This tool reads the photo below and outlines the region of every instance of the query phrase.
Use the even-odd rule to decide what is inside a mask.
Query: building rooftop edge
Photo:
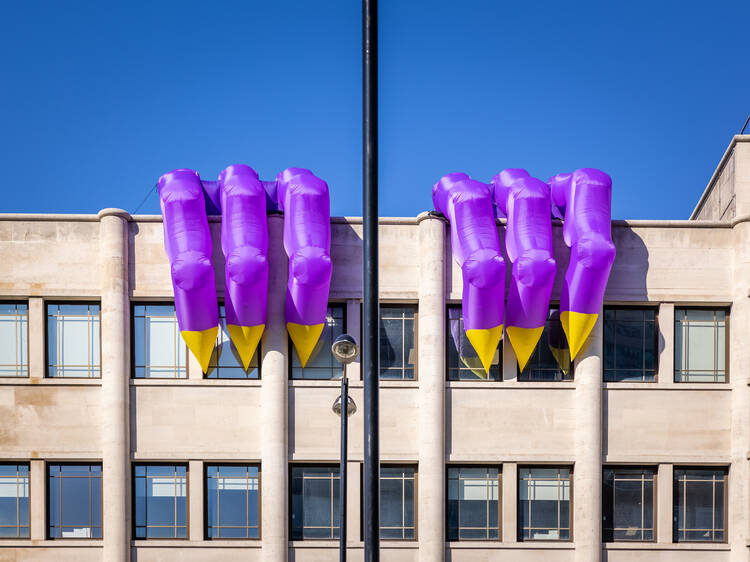
[[[740,142],[750,142],[750,134],[745,135],[734,135],[714,171],[690,216],[689,220],[694,221],[697,214],[701,209],[705,201],[712,190],[726,162],[729,158],[736,144]]]

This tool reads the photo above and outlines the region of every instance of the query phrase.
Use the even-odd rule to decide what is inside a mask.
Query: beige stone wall
[[[744,222],[648,221],[615,222],[612,235],[618,251],[606,297],[607,303],[652,303],[659,306],[659,377],[651,383],[599,383],[600,342],[583,354],[586,364],[571,383],[517,382],[515,357],[507,344],[503,351],[504,382],[444,382],[444,303],[461,301],[461,272],[451,257],[447,228],[440,219],[424,217],[381,220],[381,298],[387,302],[418,303],[418,381],[381,383],[381,460],[418,465],[418,541],[408,542],[383,541],[383,560],[415,562],[445,557],[453,562],[605,560],[609,562],[748,560],[748,482],[747,371],[750,354],[742,339],[747,330],[747,229]],[[122,338],[124,353],[103,355],[102,362],[117,361],[118,368],[108,370],[106,390],[100,380],[45,379],[45,301],[100,298],[117,303],[117,287],[101,282],[100,255],[117,247],[102,239],[103,225],[97,216],[0,216],[0,298],[29,300],[30,378],[0,380],[0,459],[32,462],[32,540],[0,541],[0,561],[104,560],[104,541],[45,541],[44,462],[79,460],[181,461],[189,464],[190,538],[183,541],[138,541],[121,545],[136,561],[292,560],[296,562],[337,560],[335,541],[288,542],[287,503],[289,462],[337,462],[339,451],[339,420],[329,409],[340,389],[337,381],[290,381],[282,309],[286,260],[280,252],[280,219],[272,219],[272,301],[262,357],[262,381],[204,380],[191,360],[186,380],[129,380],[128,315],[114,308],[106,312],[108,330]],[[580,528],[598,529],[598,518],[585,519],[602,500],[596,477],[599,454],[603,463],[658,466],[657,542],[594,546],[597,535]],[[202,473],[206,461],[262,461],[262,540],[244,542],[203,540]],[[444,463],[490,463],[502,467],[502,541],[443,543]],[[715,545],[688,545],[671,543],[672,469],[682,464],[730,466],[729,543]],[[517,466],[538,463],[567,465],[575,470],[574,506],[579,502],[572,543],[521,543],[516,541]],[[673,382],[674,306],[693,304],[730,305],[731,377],[729,384],[677,384]],[[159,217],[134,217],[124,224],[127,279],[123,285],[131,302],[172,299],[172,290]],[[362,257],[360,219],[334,219],[332,245],[334,269],[330,298],[347,304],[348,331],[359,337]],[[351,560],[363,559],[360,523],[360,464],[363,458],[362,409],[350,419],[349,542]],[[552,300],[557,299],[569,256],[558,227],[553,228],[558,272]],[[111,439],[102,429],[121,423],[105,404],[124,408],[129,443]],[[223,259],[219,244],[219,222],[211,222],[218,293],[223,294]],[[348,368],[351,395],[361,407],[363,387],[357,362]],[[750,195],[750,166],[735,164],[734,187]],[[129,508],[104,506],[111,520],[129,521]],[[601,403],[601,425],[590,420],[591,408]],[[750,143],[735,141],[735,158],[740,158]],[[737,218],[744,203],[737,195]],[[121,330],[113,314],[123,314]]]

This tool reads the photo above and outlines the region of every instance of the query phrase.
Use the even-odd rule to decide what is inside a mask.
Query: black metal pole
[[[348,380],[343,372],[341,384],[341,433],[340,456],[340,502],[339,506],[340,516],[340,542],[339,546],[340,556],[340,562],[346,562],[347,522],[347,459],[348,425]]]
[[[364,544],[364,562],[379,562],[379,416],[379,322],[378,267],[378,170],[377,51],[377,0],[362,0],[363,109],[363,283],[364,287],[362,360],[364,385]]]

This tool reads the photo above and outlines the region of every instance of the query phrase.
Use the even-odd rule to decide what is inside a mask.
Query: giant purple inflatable
[[[499,238],[492,205],[492,196],[488,186],[462,173],[452,173],[441,178],[433,187],[432,196],[435,209],[445,215],[450,222],[453,257],[461,267],[463,280],[463,291],[462,310],[466,334],[482,363],[485,373],[489,373],[491,362],[503,334],[505,286],[505,264],[500,252]]]
[[[505,244],[508,257],[512,264],[511,279],[506,315],[506,332],[515,352],[520,369],[523,370],[534,351],[543,331],[548,314],[551,293],[556,271],[556,263],[553,257],[553,245],[550,215],[550,187],[545,183],[531,176],[524,169],[506,169],[492,179],[495,202],[498,207],[507,217]]]
[[[158,188],[163,219],[165,249],[170,263],[177,318],[180,332],[188,347],[199,362],[203,371],[207,370],[218,332],[219,323],[214,270],[211,262],[212,244],[205,207],[204,192],[197,172],[189,169],[178,169],[161,176],[158,182]]]
[[[611,237],[611,204],[612,182],[607,174],[597,169],[583,168],[572,173],[555,175],[549,182],[553,201],[563,215],[563,239],[571,249],[570,261],[561,295],[560,308],[560,319],[567,338],[572,360],[577,356],[593,327],[598,317],[616,250]]]
[[[264,330],[267,316],[268,272],[268,230],[266,212],[266,191],[255,170],[245,165],[232,165],[221,172],[218,183],[222,216],[221,239],[222,249],[225,256],[225,308],[227,331],[241,358],[243,366],[247,370]]]
[[[277,176],[277,195],[279,207],[284,213],[284,246],[289,259],[289,272],[286,302],[286,315],[287,329],[298,354],[302,367],[306,365],[322,333],[326,316],[332,268],[330,253],[330,204],[327,184],[308,170],[299,168],[288,168]]]

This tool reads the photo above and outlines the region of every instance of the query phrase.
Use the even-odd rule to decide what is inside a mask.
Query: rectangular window
[[[572,504],[570,500],[571,472],[570,468],[546,467],[528,467],[519,469],[518,495],[519,499],[519,540],[523,541],[534,540],[570,540]]]
[[[380,470],[380,538],[390,540],[402,540],[415,539],[415,483],[416,471],[414,467],[382,466]]]
[[[654,524],[655,486],[655,470],[648,468],[603,468],[603,533],[605,542],[624,541],[655,541]]]
[[[518,374],[518,381],[564,381],[573,380],[574,369],[570,357],[570,353],[566,337],[560,321],[559,308],[555,306],[550,308],[549,314],[543,332],[535,349],[524,370]]]
[[[292,379],[307,379],[328,380],[342,378],[342,366],[332,355],[331,346],[336,337],[345,332],[345,306],[341,304],[329,304],[322,333],[307,363],[306,367],[302,368],[297,352],[290,338],[289,345],[291,352],[291,359],[290,364]]]
[[[447,541],[472,540],[500,540],[500,470],[496,467],[467,466],[469,467],[448,467],[447,474],[448,495],[447,508]]]
[[[28,305],[20,303],[0,303],[0,377],[28,377]]]
[[[186,465],[138,464],[134,466],[134,485],[135,491],[133,495],[134,535],[136,539],[167,538],[187,538],[187,469]]]
[[[259,484],[259,467],[254,465],[206,465],[206,536],[210,539],[259,539],[259,513],[260,507]]]
[[[675,375],[675,382],[726,382],[726,363],[727,343],[726,335],[727,311],[719,309],[692,309],[683,308],[675,310],[675,357],[674,361]]]
[[[726,525],[727,469],[674,468],[674,542],[726,542]]]
[[[0,538],[29,538],[29,464],[2,463],[0,467]]]
[[[339,466],[293,466],[291,470],[291,540],[314,539],[335,539],[339,537],[340,522],[339,511]]]
[[[415,326],[416,306],[400,306],[382,305],[380,309],[380,379],[411,380],[415,379]]]
[[[447,324],[447,370],[448,380],[457,381],[462,380],[485,381],[501,381],[502,339],[492,360],[489,375],[485,371],[476,352],[466,336],[462,314],[461,305],[452,305],[448,307]]]
[[[259,355],[260,347],[259,343],[247,369],[244,369],[240,356],[231,340],[227,328],[225,312],[225,306],[219,306],[220,321],[220,327],[215,348],[210,359],[208,371],[204,378],[245,379],[260,379]]]
[[[100,308],[99,304],[74,303],[47,304],[47,337],[48,377],[61,377],[94,378],[100,377]]]
[[[102,464],[49,464],[48,469],[48,539],[68,538],[102,538]]]
[[[182,338],[178,327],[174,305],[154,304],[142,304],[133,306],[134,328],[134,360],[135,378],[186,378],[187,347]]]
[[[604,380],[608,382],[653,382],[656,377],[657,337],[656,308],[606,308],[604,312]]]

